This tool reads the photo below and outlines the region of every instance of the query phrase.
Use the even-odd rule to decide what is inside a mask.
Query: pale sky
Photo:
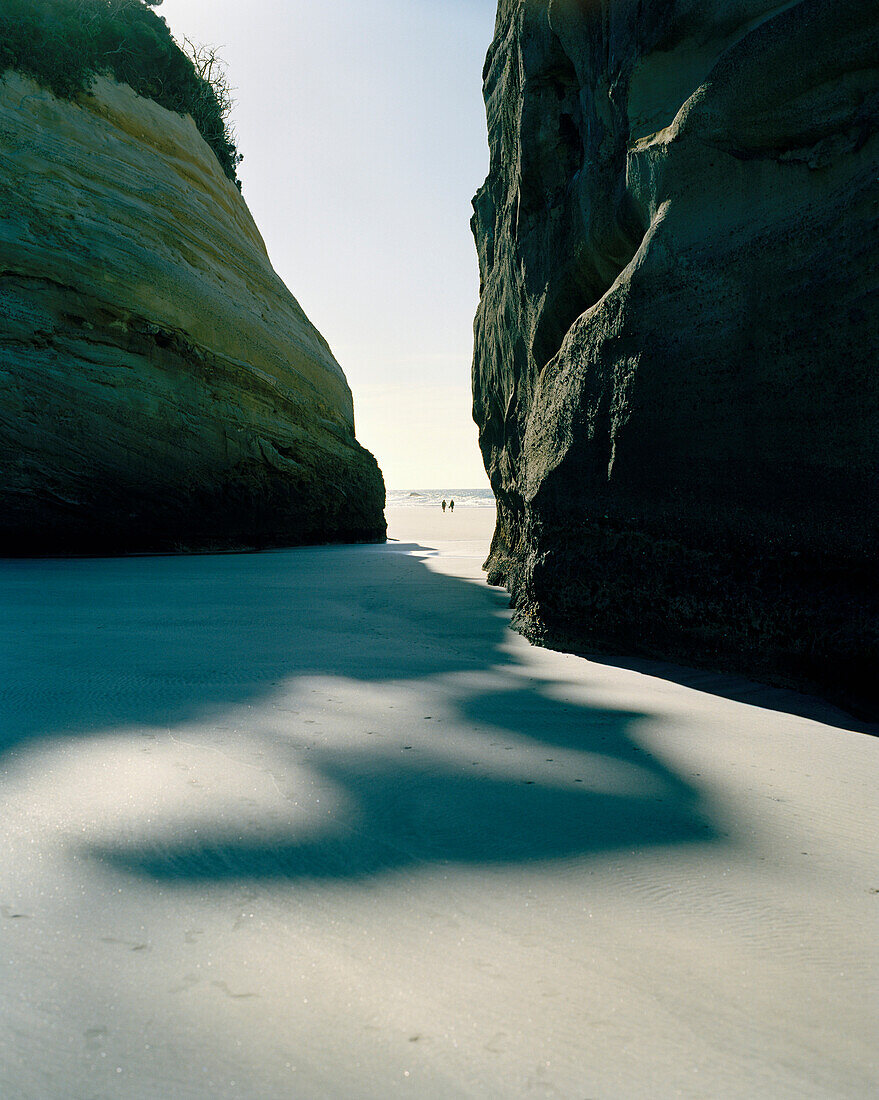
[[[166,0],[157,10],[175,35],[220,48],[233,87],[244,196],[266,243],[274,267],[330,345],[352,388],[358,440],[375,454],[389,488],[487,487],[471,415],[470,374],[473,317],[478,299],[478,268],[469,225],[471,199],[489,167],[480,74],[493,31],[495,0]]]

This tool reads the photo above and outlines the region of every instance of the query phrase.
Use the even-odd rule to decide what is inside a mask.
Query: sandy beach
[[[0,883],[0,1092],[4,1100],[219,1100],[435,1098],[857,1098],[877,1095],[879,820],[876,733],[823,703],[717,675],[627,661],[593,661],[532,647],[510,629],[507,593],[486,586],[481,569],[494,523],[491,509],[389,509],[389,544],[308,548],[243,555],[0,562],[0,758],[4,798]]]

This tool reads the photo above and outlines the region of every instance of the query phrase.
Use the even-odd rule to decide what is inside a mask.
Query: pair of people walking
[[[454,501],[452,498],[448,504],[449,511],[452,512],[454,511]],[[447,506],[447,502],[443,498],[441,506],[444,513],[445,513]]]

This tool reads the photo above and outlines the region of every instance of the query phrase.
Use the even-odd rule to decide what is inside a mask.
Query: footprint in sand
[[[505,1041],[507,1038],[507,1033],[502,1032],[498,1032],[486,1043],[483,1045],[483,1049],[489,1053],[498,1054],[505,1053],[506,1049]]]
[[[226,994],[229,998],[237,1000],[241,999],[258,998],[259,994],[250,992],[240,993],[235,993],[230,990],[226,982],[214,980],[211,984],[219,989]]]
[[[146,942],[127,941],[113,937],[102,937],[101,942],[112,944],[116,944],[128,947],[132,952],[143,951],[149,951],[152,949],[150,944]]]
[[[97,1026],[86,1029],[84,1033],[84,1037],[87,1045],[90,1049],[95,1049],[100,1046],[102,1041],[108,1034],[108,1029],[103,1026]]]
[[[201,979],[199,975],[190,973],[183,975],[180,984],[170,988],[169,993],[175,994],[189,990],[199,983]]]
[[[0,914],[3,918],[10,919],[30,919],[30,914],[16,911],[11,907],[7,905],[2,905],[0,908]]]

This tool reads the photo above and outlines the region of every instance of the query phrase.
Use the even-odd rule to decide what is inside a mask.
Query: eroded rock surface
[[[374,458],[355,441],[351,393],[327,345],[275,273],[246,205],[189,118],[176,115],[108,79],[98,79],[91,95],[67,103],[11,71],[0,82],[0,553],[54,553],[242,547],[384,538],[384,486]]]
[[[532,638],[565,647],[645,654],[742,671],[773,682],[820,688],[858,706],[875,697],[879,661],[877,575],[879,424],[877,309],[879,50],[875,4],[866,0],[702,0],[502,1],[484,75],[492,169],[473,206],[483,290],[476,325],[473,404],[486,465],[498,502],[498,524],[489,561],[490,579],[511,588],[519,627]]]

